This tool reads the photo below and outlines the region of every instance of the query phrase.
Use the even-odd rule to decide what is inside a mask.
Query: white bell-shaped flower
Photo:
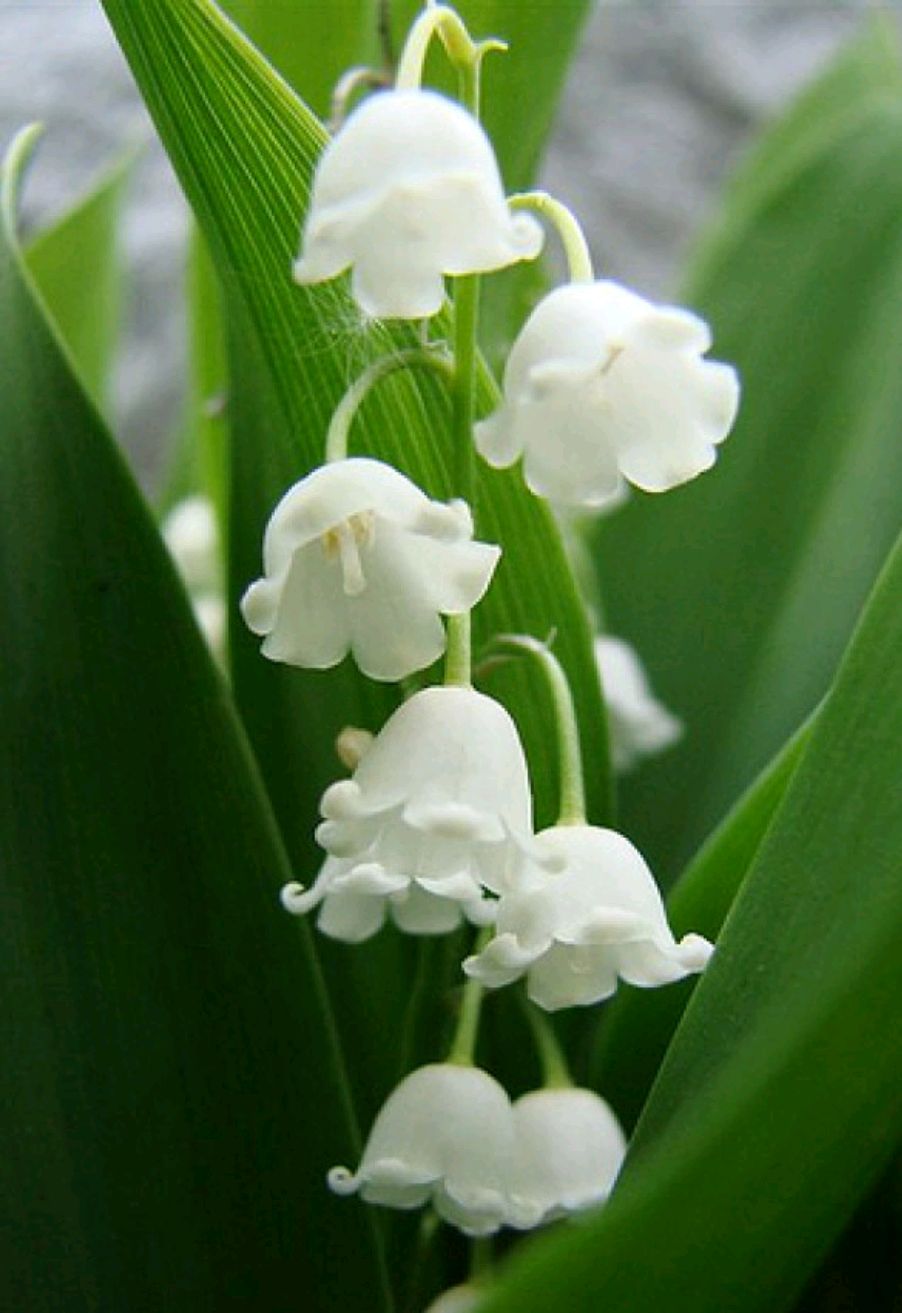
[[[461,501],[445,504],[430,500],[415,484],[389,465],[368,458],[351,458],[321,466],[292,487],[279,502],[267,525],[263,547],[265,576],[250,586],[240,604],[250,630],[264,637],[262,652],[271,659],[318,670],[333,667],[350,651],[363,672],[376,680],[397,681],[431,664],[445,649],[446,635],[440,616],[469,611],[486,591],[501,551],[498,547],[474,541],[470,509]]]
[[[578,1088],[550,1088],[530,1092],[513,1103],[515,1131],[515,1155],[510,1187],[519,1204],[510,1225],[522,1227],[521,1217],[526,1209],[533,1208],[537,1226],[600,1204],[607,1199],[622,1164],[627,1144],[618,1120],[606,1102],[591,1091]]]
[[[464,960],[464,971],[489,987],[501,987],[526,974],[529,998],[547,1010],[597,1003],[615,993],[619,979],[643,988],[662,985],[703,970],[714,948],[700,935],[688,934],[677,944],[669,927],[659,890],[643,858],[625,837],[608,829],[580,825],[550,827],[535,838],[546,870],[529,870],[519,890],[500,897],[494,937],[480,954]]]
[[[283,891],[283,905],[297,915],[323,904],[317,924],[324,933],[347,942],[359,942],[375,934],[389,912],[400,929],[413,934],[441,934],[457,928],[464,916],[481,925],[493,918],[496,901],[485,896],[484,889],[499,893],[512,885],[531,841],[531,798],[525,756],[514,722],[500,703],[469,688],[437,686],[417,692],[394,713],[363,756],[352,778],[332,785],[322,797],[323,820],[315,837],[329,855],[310,891],[291,884]]]
[[[736,416],[740,387],[733,367],[703,358],[711,345],[710,329],[697,315],[675,307],[655,305],[613,281],[573,283],[555,289],[537,305],[514,344],[505,368],[503,405],[475,429],[476,448],[492,466],[504,467],[523,455],[525,481],[534,492],[562,505],[600,507],[621,494],[623,478],[647,492],[663,492],[694,477],[714,464],[717,445],[725,439]]]
[[[481,1069],[445,1064],[434,1064],[412,1071],[394,1090],[376,1117],[356,1174],[341,1166],[329,1172],[329,1186],[337,1193],[347,1195],[357,1192],[369,1203],[401,1209],[413,1209],[431,1202],[439,1216],[470,1236],[483,1236],[496,1232],[508,1217],[510,1206],[507,1187],[514,1147],[514,1124],[510,1100],[501,1085]]]
[[[609,635],[596,637],[594,648],[597,663],[601,676],[607,714],[612,762],[616,772],[628,772],[644,758],[657,754],[674,744],[682,735],[683,725],[654,695],[635,649],[624,641]]]
[[[533,217],[508,211],[492,146],[476,119],[455,102],[430,90],[390,90],[370,96],[353,112],[324,153],[315,174],[310,207],[302,239],[302,253],[293,270],[296,281],[307,284],[331,279],[351,267],[353,296],[366,314],[375,317],[417,319],[432,316],[440,309],[444,298],[443,275],[461,275],[498,269],[539,254],[544,234]]]

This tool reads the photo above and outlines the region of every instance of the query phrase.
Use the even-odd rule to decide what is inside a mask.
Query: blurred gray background
[[[651,296],[672,293],[684,251],[710,213],[724,178],[752,137],[856,30],[866,9],[899,9],[858,0],[829,4],[775,0],[636,0],[614,3],[599,2],[571,74],[545,167],[544,182],[583,216],[600,268]],[[26,221],[39,224],[64,207],[127,142],[152,141],[152,130],[97,0],[0,0],[0,130],[5,144],[22,123],[42,118],[49,129],[27,193]],[[183,332],[181,301],[182,256],[186,219],[178,189],[159,146],[148,146],[130,199],[125,240],[130,282],[126,343],[118,389],[119,432],[146,483],[153,481],[164,445],[177,421],[182,382]]]

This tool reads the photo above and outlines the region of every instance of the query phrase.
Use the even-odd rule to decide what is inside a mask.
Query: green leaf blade
[[[708,839],[675,884],[667,900],[668,919],[676,936],[699,932],[714,943],[775,816],[807,746],[812,727],[809,723],[796,733]],[[599,1042],[592,1056],[592,1086],[604,1092],[626,1124],[633,1127],[697,981],[690,979],[670,988],[648,991],[622,989],[603,1014],[599,1027]]]
[[[624,826],[671,877],[762,766],[823,696],[864,600],[902,522],[898,305],[902,289],[902,67],[895,39],[877,24],[868,29],[751,159],[690,283],[688,298],[714,324],[714,356],[736,361],[744,382],[740,419],[711,473],[661,499],[640,498],[599,529],[599,561],[612,627],[636,643],[663,698],[691,727],[681,746],[623,787]]]
[[[0,427],[0,616],[7,636],[0,693],[0,864],[8,913],[3,922],[9,971],[4,1013],[12,1023],[2,1081],[8,1139],[4,1152],[15,1216],[0,1283],[9,1306],[43,1312],[84,1305],[106,1312],[160,1305],[267,1310],[388,1307],[372,1218],[329,1197],[323,1175],[337,1157],[357,1153],[356,1132],[329,1009],[307,935],[281,913],[276,893],[290,873],[244,737],[146,508],[47,322],[15,240],[15,186],[32,139],[21,137],[6,172],[0,245],[0,362],[5,402]],[[344,1241],[355,1246],[355,1265],[339,1262]]]
[[[621,1184],[607,1210],[578,1233],[534,1247],[510,1272],[486,1311],[609,1308],[648,1313],[666,1303],[678,1312],[787,1310],[846,1218],[892,1154],[902,1131],[902,1043],[897,1022],[902,995],[902,887],[897,876],[902,853],[902,778],[898,750],[902,729],[902,541],[882,573],[781,805],[724,929],[717,952],[692,998],[640,1122]]]
[[[371,358],[412,340],[410,333],[363,321],[340,284],[307,290],[292,286],[289,275],[312,171],[325,137],[315,119],[206,0],[156,0],[138,10],[115,0],[105,5],[208,238],[229,306],[232,367],[232,588],[237,595],[259,571],[260,543],[268,513],[288,485],[322,460],[322,445],[332,410],[350,381]],[[584,724],[596,751],[590,755],[589,794],[599,816],[609,812],[603,709],[587,625],[556,531],[544,509],[527,494],[517,476],[483,470],[476,506],[482,534],[504,540],[507,554],[480,618],[486,633],[518,627],[542,636],[558,626],[560,655],[571,676]],[[333,733],[359,708],[387,706],[384,691],[368,689],[349,696],[361,683],[349,670],[319,678],[266,669],[251,637],[235,633],[234,672],[239,699],[249,714],[265,717],[275,738],[288,738],[298,720],[285,708],[299,704],[307,708],[309,724],[298,736],[325,722],[323,736],[299,757],[286,742],[276,758],[260,750],[271,787],[291,794],[293,815],[312,808],[330,761]],[[394,380],[375,392],[354,436],[354,446],[397,464],[435,496],[450,494],[449,407],[437,385],[418,379]],[[546,718],[529,742],[543,818],[554,814],[554,770]],[[512,703],[535,710],[522,679],[511,679]],[[487,408],[493,394],[483,378],[480,405]]]
[[[120,328],[123,296],[123,273],[120,260],[120,229],[123,205],[134,166],[134,153],[130,153],[109,169],[92,189],[56,221],[29,241],[25,256],[31,274],[76,365],[84,385],[102,412],[107,410]]]

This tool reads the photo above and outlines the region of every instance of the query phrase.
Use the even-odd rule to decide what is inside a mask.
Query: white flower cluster
[[[409,935],[440,935],[470,924],[480,932],[462,967],[462,985],[476,994],[522,981],[536,1027],[551,1025],[543,1013],[599,1003],[625,983],[653,988],[704,970],[713,946],[698,934],[674,938],[654,878],[637,849],[621,834],[589,824],[582,814],[578,735],[568,691],[555,705],[574,759],[560,765],[573,786],[559,823],[536,834],[528,768],[517,727],[501,704],[470,686],[468,617],[489,587],[502,548],[475,540],[473,518],[465,501],[434,502],[402,473],[374,459],[347,456],[348,398],[358,405],[371,381],[364,377],[339,406],[326,443],[327,461],[290,488],[272,513],[263,543],[264,573],[243,595],[243,616],[271,660],[324,671],[350,655],[367,677],[395,683],[428,668],[449,648],[446,683],[412,692],[377,734],[344,733],[339,750],[353,773],[325,790],[316,838],[326,857],[311,888],[292,883],[281,892],[285,909],[299,916],[315,910],[320,931],[349,945],[368,940],[388,922]],[[610,280],[593,279],[586,250],[570,260],[574,279],[539,302],[511,350],[498,407],[463,437],[494,467],[521,462],[529,489],[563,506],[597,508],[621,498],[625,481],[652,493],[675,487],[711,466],[735,416],[739,387],[732,367],[705,358],[711,344],[707,325],[686,310],[656,306]],[[479,53],[454,12],[429,0],[402,56],[397,87],[364,99],[326,149],[314,179],[295,280],[314,285],[350,270],[352,293],[365,315],[423,320],[443,309],[445,279],[485,273],[539,255],[543,229],[525,210],[531,197],[506,202],[492,147],[476,119],[457,103],[415,85],[431,30],[442,31],[448,49],[478,65]],[[412,1071],[392,1093],[376,1119],[357,1171],[333,1169],[331,1189],[402,1210],[431,1204],[439,1216],[472,1236],[490,1235],[504,1225],[524,1230],[603,1202],[613,1186],[626,1146],[614,1114],[597,1095],[559,1079],[512,1102],[494,1077],[472,1065],[472,1044],[466,1054]],[[620,639],[598,639],[597,658],[608,702],[615,767],[623,769],[674,741],[682,727],[653,696],[636,657]],[[473,375],[459,358],[447,365],[454,387]],[[546,217],[564,208],[544,197]]]
[[[301,915],[319,906],[319,928],[328,936],[354,944],[375,935],[389,914],[398,927],[412,934],[440,934],[455,928],[465,919],[497,931],[484,950],[464,963],[466,973],[494,989],[526,976],[529,996],[545,1010],[595,1003],[615,993],[619,979],[638,986],[656,986],[702,970],[712,949],[699,935],[674,940],[652,873],[629,840],[614,831],[587,825],[559,825],[534,836],[527,761],[514,723],[501,704],[474,689],[438,686],[413,694],[392,716],[364,754],[351,779],[330,786],[323,795],[317,840],[328,856],[311,890],[290,884],[282,894],[287,909]]]
[[[329,1183],[338,1194],[360,1193],[366,1201],[407,1210],[430,1202],[441,1217],[471,1236],[490,1235],[504,1225],[525,1230],[601,1204],[609,1196],[627,1148],[622,1130],[607,1104],[590,1090],[571,1088],[545,1089],[527,1093],[512,1104],[502,1086],[488,1073],[475,1067],[435,1064],[415,1070],[399,1084],[378,1114],[356,1174],[339,1167],[330,1172]]]

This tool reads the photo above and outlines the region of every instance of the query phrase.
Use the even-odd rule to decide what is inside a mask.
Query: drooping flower
[[[683,732],[683,725],[653,694],[645,672],[634,649],[621,639],[606,635],[596,638],[594,646],[596,659],[601,675],[608,720],[612,761],[617,772],[628,772],[643,758],[659,753],[677,741]]]
[[[220,660],[225,655],[226,608],[220,556],[219,535],[213,506],[207,498],[199,495],[180,500],[170,511],[162,522],[161,533],[190,598],[196,621],[212,652]]]
[[[618,1121],[608,1104],[593,1092],[582,1088],[550,1088],[530,1092],[514,1102],[515,1150],[511,1187],[518,1206],[509,1224],[523,1228],[522,1216],[531,1208],[536,1213],[535,1226],[598,1205],[608,1197],[622,1164],[627,1144]]]
[[[518,890],[501,896],[498,906],[495,936],[481,953],[464,960],[464,971],[489,987],[500,987],[526,975],[529,998],[547,1010],[597,1003],[615,993],[619,978],[637,986],[653,988],[703,970],[714,947],[700,935],[688,934],[678,943],[671,932],[658,888],[643,858],[624,836],[604,828],[579,825],[552,827],[536,836],[535,844],[548,869],[528,871]]]
[[[440,309],[444,298],[443,277],[495,270],[539,254],[543,238],[541,227],[528,215],[510,213],[505,201],[497,164],[489,139],[474,117],[455,102],[432,91],[410,89],[380,92],[362,102],[324,152],[315,174],[310,207],[302,239],[302,253],[293,270],[299,283],[319,283],[352,268],[352,293],[365,313],[375,317],[417,319],[431,316]]]
[[[446,504],[432,501],[404,475],[380,461],[356,457],[321,466],[292,487],[280,501],[267,524],[263,548],[265,577],[250,585],[240,605],[250,630],[264,637],[262,652],[272,660],[321,670],[338,664],[350,650],[363,672],[376,680],[397,681],[431,664],[445,650],[445,631],[439,616],[467,612],[485,593],[501,551],[498,547],[474,541],[470,510],[461,500]]]
[[[703,358],[711,345],[710,330],[703,320],[683,309],[655,305],[613,281],[573,283],[555,289],[538,304],[513,345],[504,373],[504,398],[500,409],[476,427],[476,447],[490,464],[504,468],[523,454],[525,480],[533,491],[563,505],[599,507],[620,494],[623,479],[648,492],[663,492],[694,477],[714,464],[717,445],[725,439],[735,419],[739,396],[738,378],[732,366]]]
[[[322,903],[317,925],[327,936],[358,943],[378,932],[388,912],[402,930],[415,934],[442,934],[455,928],[465,916],[478,925],[492,920],[496,902],[483,894],[486,889],[499,893],[511,885],[531,841],[531,798],[525,757],[515,725],[502,705],[470,688],[436,686],[417,692],[394,713],[362,758],[352,778],[332,785],[323,796],[317,840],[329,854],[311,890],[290,884],[283,892],[283,904],[293,913],[302,915]]]
[[[512,1209],[507,1189],[514,1144],[514,1124],[510,1100],[500,1084],[480,1068],[434,1064],[413,1071],[396,1087],[376,1117],[356,1174],[343,1167],[332,1168],[327,1181],[336,1193],[347,1195],[358,1192],[366,1202],[401,1209],[412,1209],[431,1202],[439,1216],[470,1236],[492,1235],[504,1224]]]

